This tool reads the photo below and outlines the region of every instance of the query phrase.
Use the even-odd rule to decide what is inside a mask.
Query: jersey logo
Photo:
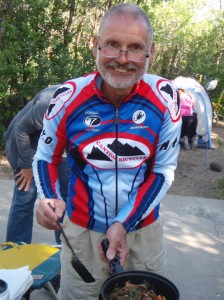
[[[140,124],[144,122],[146,118],[146,115],[144,111],[142,110],[138,110],[133,114],[132,118],[133,122],[137,124]]]
[[[87,116],[89,117],[85,117],[83,121],[84,125],[88,127],[94,127],[100,125],[101,121],[101,118],[97,116]]]
[[[115,169],[115,163],[117,162],[119,168],[135,168],[139,166],[149,157],[151,152],[149,148],[144,144],[135,140],[128,139],[122,138],[118,141],[113,138],[103,138],[90,143],[83,148],[82,153],[85,160],[90,164],[97,168],[104,169]]]
[[[162,94],[162,95],[166,94],[169,95],[173,100],[173,90],[171,86],[167,83],[165,84],[167,85],[163,85],[160,90]],[[166,98],[166,97],[167,96],[163,97]]]
[[[160,94],[163,98],[168,104],[168,106],[167,107],[172,121],[175,122],[179,120],[181,115],[180,114],[180,102],[179,97],[177,91],[170,81],[164,80],[159,80],[157,84],[157,88]]]
[[[46,113],[45,116],[47,120],[51,119],[59,113],[63,107],[65,102],[67,102],[71,97],[74,94],[75,88],[73,85],[68,83],[68,84],[58,88],[55,93],[53,98],[50,103]],[[62,101],[59,101],[60,100]]]

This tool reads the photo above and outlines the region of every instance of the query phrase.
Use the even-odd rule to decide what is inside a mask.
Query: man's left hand
[[[107,259],[111,260],[112,259],[117,255],[119,259],[122,266],[124,266],[126,259],[128,255],[128,247],[127,243],[126,238],[127,233],[126,230],[122,224],[118,222],[116,222],[111,225],[107,231],[106,236],[109,242],[109,247],[106,254],[107,258]],[[101,246],[99,244],[98,246],[99,252],[101,259],[105,261],[105,257]]]

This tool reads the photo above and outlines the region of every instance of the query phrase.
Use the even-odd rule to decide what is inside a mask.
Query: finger
[[[16,185],[18,185],[23,181],[24,177],[21,176],[17,178],[19,179],[16,180]]]
[[[19,172],[13,177],[17,178],[21,176],[22,175],[21,171]]]
[[[59,201],[49,201],[51,200],[48,201],[43,203],[41,202],[42,206],[43,204],[43,209],[44,213],[48,218],[52,220],[56,223],[61,217],[62,216],[58,216],[58,214],[56,212],[57,202]]]
[[[109,247],[107,251],[106,255],[109,260],[112,260],[115,256],[117,252],[117,248],[118,248],[117,244],[112,241],[112,242],[109,243]]]
[[[18,189],[19,190],[21,190],[25,187],[27,180],[25,177],[19,186]]]
[[[58,226],[57,226],[56,222],[53,221],[49,219],[44,219],[46,218],[41,217],[41,219],[37,216],[39,215],[36,215],[37,221],[37,223],[48,229],[57,230],[58,230]]]
[[[128,244],[127,246],[126,240],[125,243],[124,241],[118,249],[117,254],[119,258],[121,265],[124,266],[124,265],[129,253]]]
[[[23,190],[28,191],[30,186],[31,182],[30,180],[27,180],[25,187],[25,189]]]
[[[36,216],[38,224],[39,224],[45,227],[46,228],[50,229],[54,229],[54,230],[58,229],[56,222],[43,213],[43,209],[42,211],[41,207],[38,207],[36,210]]]
[[[63,215],[66,208],[66,204],[65,204],[64,200],[63,200],[58,199],[58,200],[54,201],[56,200],[50,201],[48,199],[47,204],[51,210],[53,210],[56,215],[57,215],[58,219],[62,219],[61,218]]]
[[[118,251],[117,255],[119,258],[120,263],[123,267],[125,263],[125,262],[127,258],[127,253],[123,252],[124,251],[120,252]]]
[[[56,215],[57,215],[60,220],[62,216],[63,216],[64,212],[64,206],[60,205],[63,203],[64,205],[64,202],[62,202],[59,200],[60,201],[56,201],[54,202],[55,206],[55,210],[54,210]]]
[[[110,272],[110,267],[108,261],[108,260],[105,255],[101,244],[100,242],[97,244],[99,256],[101,260],[105,263],[105,267],[108,272]]]
[[[97,244],[99,255],[102,261],[104,261],[106,264],[108,261],[104,253],[101,243],[99,243]]]

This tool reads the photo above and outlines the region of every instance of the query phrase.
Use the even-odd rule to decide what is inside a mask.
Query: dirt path
[[[210,198],[224,199],[224,123],[220,123],[212,127],[212,141],[213,149],[205,149],[187,150],[181,149],[180,154],[178,160],[178,166],[175,173],[175,180],[170,189],[169,194]],[[212,171],[210,168],[210,163],[215,162],[220,164],[222,168],[221,172]],[[220,180],[223,180],[222,188],[218,188],[218,184]]]

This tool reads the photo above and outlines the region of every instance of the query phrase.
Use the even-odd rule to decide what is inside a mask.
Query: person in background
[[[36,95],[13,119],[4,135],[6,155],[14,174],[15,182],[13,196],[8,218],[6,237],[6,241],[31,243],[32,239],[34,205],[37,198],[37,191],[33,177],[32,163],[34,155],[36,151],[38,141],[43,125],[43,118],[52,97],[58,85],[46,88]],[[60,166],[60,177],[59,179],[61,184],[62,198],[66,201],[68,189],[67,159],[65,157]],[[55,234],[56,242],[60,244],[60,232],[56,230]]]
[[[105,263],[107,259],[112,260],[116,254],[125,270],[145,270],[164,275],[166,271],[166,260],[163,236],[163,223],[159,215],[160,202],[164,197],[173,181],[180,147],[179,142],[181,127],[180,106],[178,92],[169,80],[146,73],[152,61],[154,51],[153,34],[149,18],[139,6],[127,2],[112,7],[106,12],[101,21],[98,35],[93,38],[93,54],[96,60],[97,70],[80,78],[70,79],[56,90],[44,120],[44,126],[33,163],[34,176],[40,197],[40,201],[36,213],[39,224],[50,229],[56,229],[56,222],[62,215],[66,208],[59,191],[58,176],[58,165],[66,147],[69,167],[69,195],[67,203],[67,215],[63,225],[65,232],[76,254],[95,279],[94,283],[85,283],[71,266],[71,253],[62,236],[61,269],[61,281],[58,296],[58,300],[91,299],[98,299],[102,283],[109,275]],[[105,256],[100,242],[106,237],[110,244]]]
[[[194,110],[194,103],[193,99],[190,94],[186,93],[186,92],[183,88],[178,89],[178,90],[180,98],[181,111],[182,119],[182,124],[181,137],[180,141],[183,145],[184,149],[188,150],[191,149],[196,149],[198,146],[198,137],[196,132],[197,126],[197,114]]]

